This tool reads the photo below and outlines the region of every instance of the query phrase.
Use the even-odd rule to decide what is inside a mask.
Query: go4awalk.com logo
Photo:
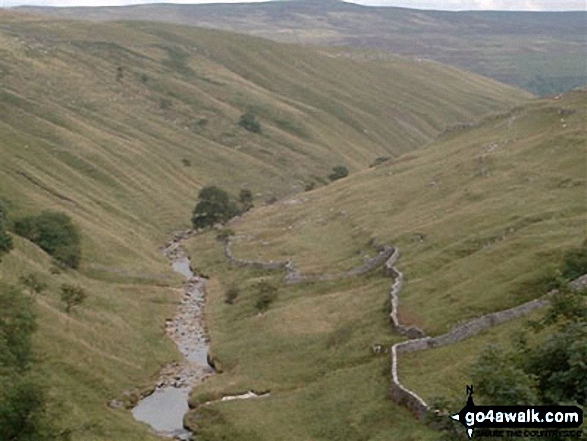
[[[577,429],[583,424],[583,410],[576,406],[476,406],[473,401],[473,386],[467,386],[468,399],[466,404],[460,412],[451,416],[453,420],[460,422],[465,428],[470,440],[478,429],[497,429],[492,431],[481,430],[483,436],[552,437],[552,432],[561,429]],[[557,432],[557,436],[570,437],[581,437],[581,430],[571,430],[566,433]],[[520,429],[552,429],[550,430],[522,430]]]

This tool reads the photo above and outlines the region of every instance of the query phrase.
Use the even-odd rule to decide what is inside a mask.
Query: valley
[[[305,46],[217,30],[146,21],[84,21],[29,14],[21,10],[0,10],[0,199],[13,249],[0,257],[0,283],[23,288],[23,279],[32,274],[47,285],[34,298],[37,328],[32,340],[37,375],[44,380],[51,411],[60,430],[75,441],[162,440],[149,426],[134,419],[130,410],[156,388],[175,387],[190,401],[185,426],[200,440],[436,440],[440,433],[391,398],[391,346],[407,339],[390,325],[392,277],[382,268],[396,246],[402,254],[395,264],[404,277],[399,299],[398,321],[434,337],[481,316],[520,305],[546,295],[544,276],[555,277],[569,251],[585,247],[585,185],[587,92],[581,87],[560,95],[538,98],[525,90],[445,64],[363,49]],[[450,346],[402,355],[398,370],[405,385],[431,403],[438,397],[461,397],[475,360],[487,344],[526,327],[523,316]],[[66,214],[80,233],[81,260],[76,268],[62,266],[33,241],[15,234],[18,220],[48,211]],[[225,224],[177,235],[188,228],[201,190],[212,186],[224,188],[235,207],[247,207]],[[63,307],[63,285],[82,286],[88,298],[70,310]],[[278,269],[238,264],[242,261],[272,262]]]

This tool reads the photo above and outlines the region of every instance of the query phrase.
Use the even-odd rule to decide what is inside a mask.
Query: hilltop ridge
[[[21,10],[70,18],[98,20],[149,20],[229,30],[261,36],[279,41],[292,42],[324,46],[350,47],[389,52],[412,57],[431,59],[453,65],[521,87],[541,95],[563,92],[587,83],[587,73],[581,60],[585,57],[586,45],[583,37],[587,31],[587,11],[557,12],[465,11],[455,12],[410,9],[384,6],[366,6],[340,1],[271,1],[261,3],[185,5],[164,4],[92,8],[22,8]]]

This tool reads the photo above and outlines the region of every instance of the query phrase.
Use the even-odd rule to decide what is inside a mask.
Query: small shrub
[[[143,73],[142,75],[141,73],[140,79],[141,83],[146,84],[149,80],[149,79],[148,75]]]
[[[277,202],[278,198],[274,196],[271,196],[266,200],[266,204],[271,205]]]
[[[379,156],[381,157],[377,157],[369,167],[375,167],[386,162],[390,160],[391,158],[387,156]]]
[[[583,243],[581,247],[572,250],[566,253],[562,271],[562,276],[568,280],[573,280],[583,275],[587,274],[587,243]]]
[[[33,295],[40,294],[47,288],[47,283],[41,280],[39,276],[30,272],[28,275],[21,276],[19,279],[20,283],[29,291],[29,293]]]
[[[163,98],[161,98],[160,101],[159,105],[160,109],[165,110],[167,110],[171,108],[173,103],[172,103],[171,99]]]
[[[256,116],[253,112],[249,110],[246,113],[242,114],[239,120],[238,125],[253,133],[261,133],[261,126]]]
[[[268,282],[262,281],[257,284],[255,288],[256,292],[256,298],[255,307],[258,312],[263,312],[268,310],[270,305],[276,300],[277,296],[277,288]]]
[[[228,228],[224,228],[217,234],[216,239],[222,242],[223,242],[227,241],[230,237],[235,235],[235,233],[232,229]]]
[[[5,222],[7,215],[7,208],[5,204],[0,200],[0,256],[7,253],[11,251],[13,247],[13,243],[12,239],[5,230]]]
[[[310,191],[316,188],[316,182],[312,181],[305,183],[304,190],[306,191]]]
[[[54,212],[45,212],[40,215],[35,217],[31,216],[23,218],[15,222],[15,232],[19,235],[33,242],[57,260],[68,267],[76,269],[79,265],[81,257],[80,236],[77,228],[73,223],[70,217],[64,213]]]
[[[251,209],[253,206],[253,195],[251,190],[247,189],[241,189],[239,195],[239,201],[243,207],[243,211],[247,211]]]
[[[183,160],[182,158],[182,164],[186,167],[190,167],[191,165],[191,161],[188,159],[184,158]]]
[[[197,124],[198,127],[203,128],[207,126],[209,121],[208,120],[207,118],[203,117],[198,119],[196,124]]]
[[[347,167],[340,165],[332,168],[333,172],[327,177],[332,181],[333,181],[347,177],[349,175],[349,171]]]
[[[236,286],[232,285],[234,286],[229,287],[225,293],[225,303],[232,305],[240,293],[240,289]]]
[[[70,312],[72,307],[82,304],[86,297],[85,290],[79,286],[66,284],[61,285],[61,299],[65,304],[65,310],[68,314]]]
[[[117,69],[116,80],[120,82],[123,79],[124,75],[124,70],[122,66],[118,66]]]

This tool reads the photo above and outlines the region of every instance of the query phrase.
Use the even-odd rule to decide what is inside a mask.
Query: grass
[[[425,149],[320,188],[253,211],[229,225],[241,238],[233,248],[239,258],[281,259],[291,257],[298,268],[314,272],[336,272],[360,264],[371,243],[399,245],[402,255],[398,265],[407,277],[400,296],[400,316],[403,323],[417,325],[432,335],[443,333],[459,323],[483,314],[508,308],[542,295],[535,282],[561,265],[565,251],[582,243],[585,236],[585,128],[583,122],[587,108],[587,93],[578,90],[560,99],[540,100],[503,115],[488,118],[477,127],[450,132]],[[265,314],[256,315],[254,284],[263,279],[277,285],[284,273],[267,273],[229,267],[222,253],[222,246],[210,233],[190,239],[189,251],[197,267],[210,274],[206,319],[210,330],[212,354],[224,371],[193,391],[191,399],[193,406],[214,397],[251,390],[271,392],[271,397],[235,403],[217,403],[194,411],[189,418],[206,436],[240,439],[435,439],[435,434],[389,400],[386,394],[390,376],[388,354],[378,358],[369,350],[373,344],[390,345],[401,340],[388,323],[390,280],[379,271],[356,279],[280,287],[277,298]],[[402,379],[426,398],[463,395],[469,368],[486,342],[508,342],[509,335],[522,329],[525,318],[497,327],[453,346],[402,356],[400,366]],[[223,302],[226,288],[237,285],[242,291],[232,306]],[[575,109],[575,113],[561,117],[561,109]]]
[[[195,267],[214,273],[207,287],[206,321],[210,330],[212,354],[224,371],[195,389],[191,397],[192,405],[208,401],[210,397],[219,397],[251,390],[271,392],[269,397],[237,402],[211,404],[194,412],[188,417],[204,439],[220,439],[224,436],[234,440],[381,439],[413,440],[418,439],[434,439],[434,432],[415,422],[407,411],[391,402],[388,395],[389,373],[389,359],[387,355],[376,356],[370,351],[371,344],[380,343],[388,345],[400,340],[391,333],[385,312],[385,293],[391,282],[380,274],[350,280],[344,285],[326,282],[300,286],[280,286],[276,299],[263,314],[259,315],[255,308],[256,295],[255,284],[260,280],[266,280],[278,285],[284,275],[232,268],[226,264],[221,248],[212,234],[196,236],[191,242],[190,251]],[[237,284],[242,290],[232,306],[224,302],[225,288]]]
[[[485,331],[464,341],[448,346],[425,351],[402,355],[399,364],[400,368],[399,373],[401,381],[405,386],[419,394],[423,399],[429,403],[440,397],[448,397],[449,399],[465,397],[466,385],[471,384],[470,371],[484,349],[490,345],[498,345],[504,349],[512,349],[512,338],[524,334],[533,334],[526,325],[528,320],[537,319],[543,315],[543,311],[538,311],[527,316]]]
[[[125,400],[124,391],[151,387],[161,366],[173,359],[179,359],[179,354],[165,338],[163,326],[153,326],[153,321],[159,322],[162,316],[174,314],[177,302],[177,293],[167,284],[175,284],[175,278],[171,278],[158,285],[152,283],[140,285],[128,281],[110,282],[89,278],[72,271],[53,274],[49,257],[28,241],[15,237],[15,250],[3,257],[0,267],[0,281],[17,284],[20,276],[33,273],[49,284],[48,289],[37,296],[36,305],[39,330],[35,333],[34,344],[38,373],[50,390],[51,406],[59,408],[60,424],[71,429],[75,439],[93,440],[112,439],[137,440],[154,440],[158,438],[148,434],[144,426],[136,422],[128,411],[109,409],[106,405],[108,400],[117,399]],[[59,287],[64,283],[80,285],[87,291],[87,298],[83,305],[74,307],[68,315],[61,300]]]
[[[527,284],[560,264],[564,250],[581,243],[585,235],[584,195],[586,182],[584,173],[585,133],[582,123],[586,107],[585,92],[574,92],[562,100],[543,100],[506,116],[490,119],[477,128],[447,134],[427,149],[364,172],[298,197],[296,203],[285,202],[260,209],[232,227],[236,232],[250,238],[235,244],[235,254],[242,258],[282,259],[287,255],[301,269],[334,272],[360,264],[369,240],[399,246],[403,256],[398,264],[408,279],[401,299],[403,320],[422,327],[431,334],[444,333],[459,321],[528,301],[537,294],[526,290]],[[575,114],[561,118],[557,109],[566,107],[576,109]]]
[[[106,403],[130,388],[152,385],[160,366],[180,356],[164,335],[163,323],[175,312],[181,279],[173,274],[160,249],[174,230],[187,227],[201,186],[216,184],[236,195],[243,186],[254,191],[257,206],[266,198],[292,193],[311,176],[326,176],[334,164],[346,164],[354,173],[368,166],[375,157],[415,151],[447,127],[528,101],[528,93],[449,67],[400,59],[375,63],[339,58],[321,50],[284,45],[228,33],[150,23],[120,23],[96,24],[40,19],[1,10],[2,87],[0,99],[0,196],[9,204],[10,220],[48,210],[67,212],[83,235],[81,271],[52,275],[48,257],[26,241],[16,239],[16,249],[0,263],[0,278],[14,284],[20,275],[37,271],[46,277],[51,288],[38,300],[39,326],[35,343],[52,395],[63,403],[63,423],[76,430],[74,440],[153,440],[145,425],[135,423],[128,411],[108,409]],[[384,363],[373,359],[367,348],[373,339],[390,340],[384,318],[377,322],[384,300],[380,295],[388,281],[369,277],[342,290],[337,285],[324,285],[321,309],[332,316],[327,324],[313,329],[311,317],[304,322],[312,334],[287,337],[290,329],[271,313],[279,308],[290,319],[303,318],[308,306],[299,287],[281,293],[261,320],[253,318],[252,284],[238,297],[232,310],[246,319],[248,333],[260,329],[255,341],[262,341],[265,327],[282,326],[281,339],[250,353],[241,375],[222,387],[266,387],[289,392],[306,383],[320,390],[317,381],[333,370],[339,373],[331,381],[344,384],[362,364],[368,385],[361,400],[369,401],[374,393],[384,401]],[[228,367],[240,363],[227,349],[241,350],[234,345],[233,325],[215,316],[213,301],[210,307],[210,323],[226,335],[216,350]],[[355,312],[364,329],[346,335],[346,319],[330,306],[358,302],[357,294],[377,301]],[[79,284],[89,293],[86,302],[66,316],[58,296],[61,283]],[[397,422],[384,420],[388,402],[376,401],[380,421],[372,436],[379,436],[392,426],[406,434],[413,422],[400,408]],[[258,110],[264,134],[252,134],[237,127],[238,118],[249,104]],[[257,372],[252,362],[275,352],[283,357],[277,364]],[[346,243],[342,249],[365,252],[369,235],[360,235],[359,243]],[[289,380],[285,367],[294,356],[299,373]],[[317,422],[310,435],[300,432],[299,436],[327,437]],[[298,306],[284,307],[289,297],[299,299]],[[338,401],[349,407],[350,395],[339,396]],[[316,353],[323,355],[316,367],[310,364]],[[335,354],[339,345],[355,349]],[[305,356],[294,355],[309,343]],[[353,264],[342,255],[340,265]],[[225,306],[221,288],[217,301]],[[435,88],[430,78],[444,85]],[[331,361],[323,351],[335,353]]]
[[[587,82],[584,63],[585,44],[583,40],[585,12],[538,12],[470,11],[466,12],[430,11],[388,7],[363,7],[339,1],[302,2],[289,1],[239,5],[158,5],[111,8],[33,8],[33,12],[73,18],[90,18],[94,20],[150,20],[231,30],[281,41],[333,47],[331,52],[338,56],[380,59],[391,58],[396,54],[439,61],[475,72],[543,95],[566,92]],[[347,46],[366,50],[360,55],[347,50]]]

